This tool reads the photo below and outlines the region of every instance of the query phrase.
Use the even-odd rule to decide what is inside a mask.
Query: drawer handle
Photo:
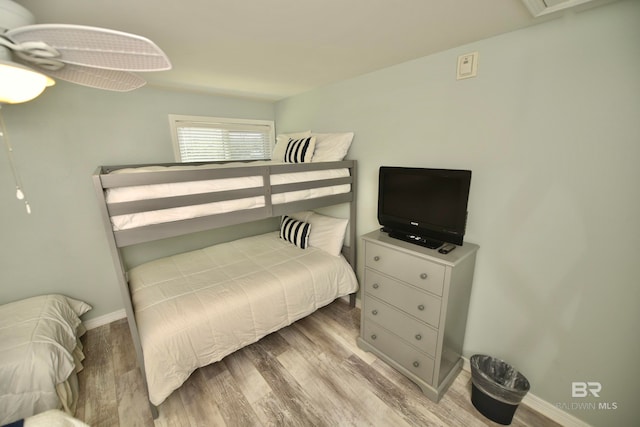
[[[372,340],[376,340],[377,339],[377,335],[373,334],[372,333],[371,338]]]
[[[375,256],[374,255],[373,260],[377,262],[378,261],[380,260],[380,256]]]
[[[413,364],[414,367],[417,368],[421,365],[420,364],[418,361],[414,361]]]
[[[420,278],[424,280],[425,278],[426,280],[428,276],[427,273],[422,273],[421,275],[420,273]]]
[[[416,334],[415,337],[416,340],[421,340],[422,338],[423,337],[419,334]]]
[[[375,289],[378,289],[379,288],[379,284],[378,283],[375,283],[371,286]]]
[[[422,305],[418,305],[418,310],[423,311],[425,310],[425,306],[421,304]]]
[[[377,310],[373,310],[372,313],[374,316],[378,314],[378,311]]]

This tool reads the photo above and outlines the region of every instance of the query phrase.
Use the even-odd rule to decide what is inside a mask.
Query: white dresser
[[[372,352],[416,383],[429,398],[438,402],[462,368],[462,352],[469,302],[478,245],[466,242],[445,256],[434,250],[392,238],[382,231],[375,231],[364,236],[365,272],[362,300],[361,332],[357,343],[362,349]]]

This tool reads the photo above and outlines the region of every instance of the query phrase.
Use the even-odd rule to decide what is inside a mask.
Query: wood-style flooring
[[[212,365],[199,369],[159,407],[160,416],[154,421],[148,406],[127,323],[122,320],[90,330],[83,338],[86,357],[83,371],[79,374],[80,396],[76,417],[92,426],[230,426],[498,426],[479,413],[470,402],[470,374],[463,370],[452,386],[437,405],[422,394],[417,386],[371,354],[360,350],[356,344],[360,321],[360,311],[339,300],[290,326],[268,336]],[[516,412],[512,426],[556,426],[558,425],[521,403]]]

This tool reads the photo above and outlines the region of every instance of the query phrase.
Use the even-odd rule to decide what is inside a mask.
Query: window
[[[274,144],[274,121],[262,120],[253,120],[207,117],[169,115],[173,143],[176,160],[180,162],[229,161],[270,159],[272,148]]]

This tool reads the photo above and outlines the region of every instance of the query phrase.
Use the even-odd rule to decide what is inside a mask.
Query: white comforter
[[[106,190],[106,203],[114,203],[207,193],[263,186],[262,175],[244,177],[158,184],[113,188]],[[265,196],[250,197],[196,205],[113,216],[111,219],[114,231],[124,230],[154,224],[242,210],[259,208],[265,206]],[[276,185],[345,177],[349,176],[349,169],[331,169],[324,170],[276,174],[270,176],[271,185]],[[312,199],[336,194],[349,193],[350,185],[344,184],[275,194],[272,197],[272,204],[280,204],[295,201]],[[132,173],[157,172],[175,170],[203,169],[237,167],[237,162],[222,165],[182,166],[150,166],[115,170],[113,174]],[[251,166],[278,164],[270,161],[252,162]]]
[[[353,270],[343,257],[336,257],[314,247],[303,250],[279,238],[277,231],[153,261],[130,270],[130,286],[142,343],[150,401],[156,405],[160,404],[198,368],[220,360],[225,356],[307,315],[337,298],[357,291],[357,283]]]
[[[79,316],[92,308],[83,302],[59,295],[44,295],[14,302],[0,306],[0,425],[15,421],[46,410],[63,408],[71,413],[74,408],[77,390],[72,390],[68,382],[83,366],[79,363],[84,358],[78,338],[84,331]]]

